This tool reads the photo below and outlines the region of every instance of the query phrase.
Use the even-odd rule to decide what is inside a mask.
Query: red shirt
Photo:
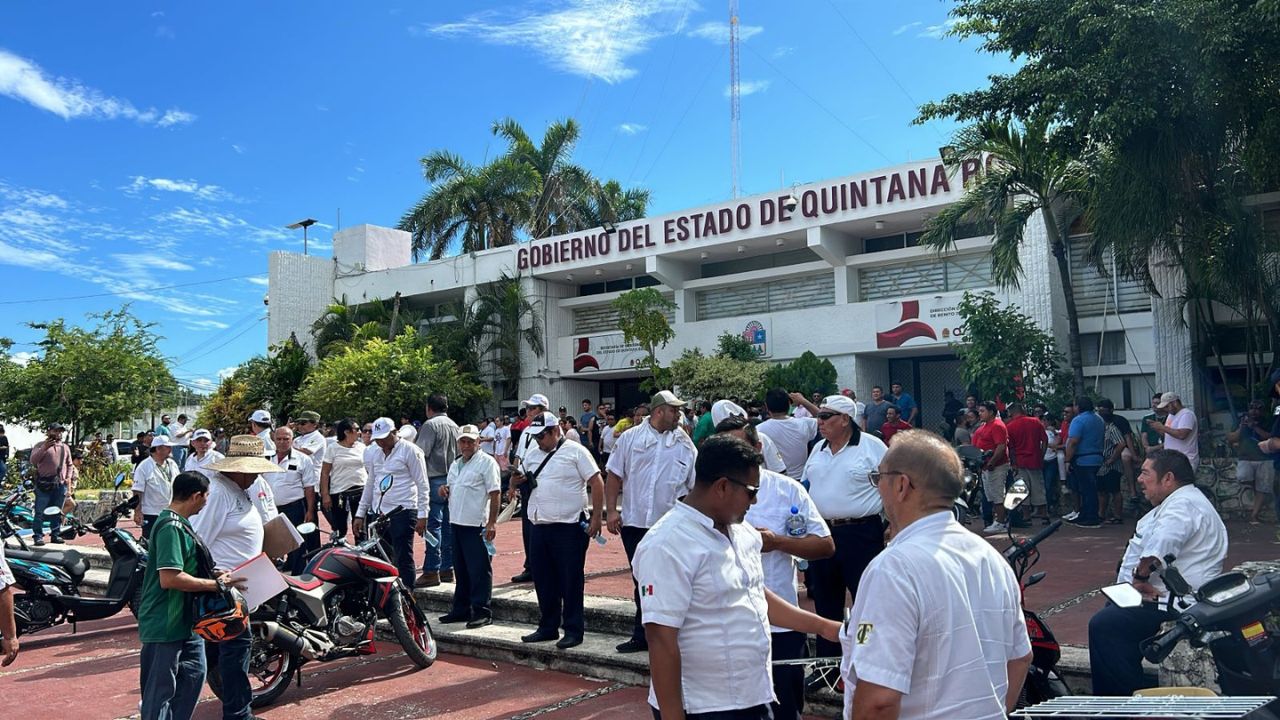
[[[1010,420],[1007,424],[1007,433],[1009,444],[1009,450],[1015,467],[1027,469],[1041,469],[1044,463],[1044,446],[1047,442],[1047,435],[1041,422],[1034,418],[1025,415]]]
[[[1008,432],[1005,424],[998,416],[989,422],[985,423],[972,434],[972,444],[981,450],[987,451],[994,450],[1001,444],[1006,444],[1005,457],[993,456],[992,461],[996,467],[1007,462],[1008,450],[1007,444],[1008,440]]]
[[[881,427],[881,440],[887,445],[894,434],[901,430],[912,430],[914,426],[900,419],[894,423],[885,422]]]

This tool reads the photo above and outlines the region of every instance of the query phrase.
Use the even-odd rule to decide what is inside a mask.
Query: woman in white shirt
[[[1064,461],[1064,455],[1060,438],[1060,431],[1057,418],[1049,414],[1045,414],[1041,418],[1047,437],[1047,444],[1044,457],[1043,476],[1045,484],[1046,494],[1051,511],[1058,507],[1058,492],[1060,479],[1063,477],[1062,468]],[[1049,524],[1047,517],[1044,524]]]
[[[360,425],[353,418],[345,418],[336,424],[334,441],[326,449],[320,477],[320,489],[322,508],[334,532],[345,538],[350,517],[354,517],[367,479],[367,472],[363,461],[366,445],[360,441]]]

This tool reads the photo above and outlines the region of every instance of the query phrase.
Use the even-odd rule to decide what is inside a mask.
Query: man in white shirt
[[[250,424],[251,432],[263,441],[263,445],[268,453],[273,446],[274,439],[272,433],[273,426],[271,416],[265,409],[259,409],[253,411],[248,419]]]
[[[530,522],[529,561],[540,611],[540,620],[536,632],[521,637],[523,642],[542,642],[558,639],[557,648],[567,649],[581,644],[585,630],[584,610],[585,560],[588,543],[601,532],[604,487],[594,460],[584,446],[564,440],[560,435],[558,418],[548,411],[531,419],[523,434],[532,442],[526,448],[520,471],[512,474],[511,484],[531,486],[526,515]],[[589,502],[592,509],[588,517],[582,510]],[[558,627],[563,627],[564,636],[560,637]]]
[[[487,454],[491,456],[495,455],[495,449],[496,429],[492,418],[484,418],[478,427],[479,433],[478,447]]]
[[[884,528],[880,515],[883,501],[868,477],[879,465],[887,449],[880,439],[862,431],[855,421],[856,406],[852,400],[841,395],[832,395],[824,399],[816,414],[823,439],[813,448],[804,470],[802,482],[808,489],[814,505],[830,529],[836,546],[834,557],[811,562],[806,575],[808,593],[818,614],[832,620],[843,621],[846,592],[857,599],[859,582],[866,567],[884,547]],[[839,654],[839,645],[818,638],[817,657],[831,657]],[[824,684],[830,675],[829,671],[819,671],[810,684]]]
[[[963,472],[957,453],[939,436],[922,430],[900,430],[870,479],[879,492],[894,538],[864,571],[849,619],[843,630],[841,674],[845,684],[844,718],[1003,720],[1014,708],[1032,657],[1017,580],[1007,562],[990,544],[958,523],[951,510],[962,488]]]
[[[740,438],[715,434],[702,444],[696,462],[694,488],[650,529],[636,552],[633,573],[640,588],[651,669],[649,702],[659,720],[714,713],[717,720],[762,720],[771,717],[770,705],[774,700],[770,670],[770,624],[806,633],[813,632],[834,642],[841,626],[787,603],[766,587],[762,562],[762,534],[743,521],[759,490],[761,454]]]
[[[199,472],[211,478],[215,472],[209,469],[210,465],[224,458],[223,454],[213,449],[213,441],[212,434],[206,429],[198,429],[192,434],[191,445],[193,451],[187,458],[182,470],[192,472]]]
[[[277,466],[265,457],[267,449],[260,438],[252,435],[237,435],[230,438],[226,458],[207,466],[213,472],[207,503],[202,511],[190,519],[194,532],[207,547],[218,571],[227,572],[262,554],[264,525],[278,514],[269,483],[259,474],[278,470]],[[251,718],[252,691],[248,676],[253,633],[247,623],[245,632],[217,643],[205,642],[205,653],[209,674],[218,673],[221,679],[221,698],[224,718]]]
[[[662,391],[651,397],[651,413],[646,421],[619,437],[608,461],[605,500],[608,516],[607,525],[610,533],[621,536],[629,563],[633,560],[636,549],[650,527],[692,489],[697,452],[690,437],[678,428],[682,408],[686,403],[670,391]],[[641,652],[647,650],[640,608],[639,587],[637,583],[634,596],[636,611],[631,638],[615,647],[619,653]],[[619,493],[623,494],[620,512],[617,504]]]
[[[1109,603],[1091,618],[1089,626],[1089,645],[1093,695],[1129,696],[1137,689],[1148,687],[1142,668],[1139,643],[1157,633],[1162,622],[1172,619],[1180,609],[1176,603],[1171,604],[1169,593],[1161,578],[1152,574],[1163,566],[1163,559],[1168,553],[1176,557],[1176,567],[1194,591],[1207,581],[1220,575],[1228,548],[1227,532],[1217,511],[1195,484],[1195,472],[1189,459],[1181,452],[1167,447],[1150,451],[1137,480],[1153,509],[1140,519],[1126,548],[1117,577],[1117,583],[1132,583],[1145,599],[1140,607],[1122,608]]]
[[[1147,425],[1153,431],[1163,436],[1163,448],[1180,451],[1189,459],[1193,470],[1198,468],[1199,453],[1198,440],[1198,421],[1193,410],[1184,406],[1178,395],[1168,391],[1161,396],[1156,406],[1156,411],[1167,413],[1165,420],[1148,420]]]
[[[799,393],[788,393],[779,387],[766,391],[765,405],[770,417],[758,426],[758,431],[764,433],[773,440],[785,464],[785,475],[799,481],[809,454],[809,442],[816,437],[818,429],[818,421],[812,417],[792,417],[787,414],[793,401],[800,407],[806,407],[816,416],[817,408]]]
[[[149,538],[151,527],[161,511],[167,507],[171,501],[173,479],[181,472],[178,466],[171,456],[172,452],[171,439],[167,436],[157,434],[152,441],[148,456],[134,470],[132,489],[135,495],[139,496],[139,503],[134,512],[134,520],[141,528],[143,538]]]
[[[317,516],[317,490],[319,483],[319,473],[311,458],[293,448],[294,433],[287,425],[274,430],[274,443],[275,451],[269,459],[279,467],[277,472],[267,473],[264,477],[271,486],[278,511],[286,516],[295,527],[303,523],[315,523]],[[304,544],[289,554],[285,563],[286,570],[292,574],[300,574],[304,568],[306,553],[319,547],[317,531],[304,535]]]
[[[492,590],[491,556],[488,549],[496,535],[496,522],[500,507],[500,471],[492,455],[478,451],[479,430],[473,425],[464,425],[459,429],[457,458],[450,467],[446,484],[439,492],[449,505],[450,521],[453,526],[453,553],[456,582],[451,611],[438,619],[442,623],[466,622],[466,628],[473,629],[489,625],[492,620],[490,605]]]
[[[401,425],[397,431],[397,435],[406,442],[415,443],[418,435],[418,431],[411,418],[407,415],[401,417]]]
[[[502,472],[508,469],[508,457],[511,439],[511,432],[504,415],[498,414],[494,420],[492,454]]]
[[[807,492],[799,482],[781,474],[761,468],[756,502],[747,510],[745,522],[760,531],[762,542],[762,564],[766,588],[792,605],[798,605],[796,559],[807,561],[830,557],[836,550],[828,528],[813,506]],[[772,670],[775,701],[772,708],[774,720],[799,720],[804,710],[804,669],[800,665],[782,666],[775,665]],[[801,659],[807,656],[807,639],[803,633],[773,626],[771,630],[772,657],[773,661]],[[716,428],[717,433],[738,437],[759,451],[758,430],[744,418],[728,418]]]
[[[175,462],[180,468],[185,466],[185,462],[188,455],[194,429],[190,423],[187,415],[179,413],[176,424],[169,425],[172,434],[170,438]]]
[[[414,444],[401,440],[396,433],[394,421],[387,417],[381,417],[374,421],[370,437],[373,443],[365,452],[365,464],[368,477],[353,524],[355,535],[361,536],[364,529],[364,518],[371,512],[377,514],[388,513],[398,507],[405,509],[392,516],[387,527],[387,537],[392,549],[393,560],[405,585],[412,587],[415,580],[415,566],[412,553],[414,533],[421,535],[426,531],[429,502],[427,497],[429,484],[423,452]],[[390,476],[389,488],[385,481]]]
[[[531,489],[528,483],[517,484],[512,482],[509,487],[519,495],[521,506],[522,543],[525,557],[522,572],[511,578],[512,583],[532,582],[532,575],[530,561],[530,545],[529,540],[532,527],[527,511],[529,506]],[[544,394],[535,393],[527,400],[520,402],[525,412],[524,419],[529,420],[540,416],[549,409],[549,401]],[[529,448],[536,447],[535,436],[520,432],[515,441],[513,474],[518,471]]]
[[[328,442],[320,428],[320,415],[313,411],[303,411],[296,416],[296,436],[293,442],[293,450],[306,455],[310,458],[317,473],[325,460],[325,453]]]
[[[764,458],[764,468],[785,474],[786,465],[782,455],[773,441],[766,433],[757,431],[758,436],[761,442],[762,448],[761,452]],[[710,412],[712,420],[712,429],[729,417],[738,417],[749,418],[747,411],[739,405],[729,400],[719,400],[713,404]]]

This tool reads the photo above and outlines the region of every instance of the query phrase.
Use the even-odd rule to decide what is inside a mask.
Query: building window
[[[573,309],[573,334],[578,335],[585,335],[618,332],[618,315],[610,303]],[[668,311],[666,315],[668,322],[674,323],[675,317],[674,311]],[[663,293],[668,300],[673,299],[673,295],[669,293]]]
[[[802,264],[821,260],[822,259],[806,247],[794,250],[777,252],[717,262],[705,262],[700,265],[701,278],[719,277],[747,272]]]
[[[774,281],[738,285],[699,291],[695,295],[697,321],[745,315],[834,305],[834,275],[830,272]]]
[[[1127,364],[1126,342],[1125,330],[1114,330],[1103,333],[1087,333],[1080,336],[1081,354],[1083,365],[1088,366],[1122,365]]]
[[[1114,256],[1108,253],[1103,259],[1103,273],[1087,256],[1090,243],[1090,236],[1075,236],[1070,239],[1070,274],[1079,317],[1094,317],[1112,314],[1149,311],[1151,307],[1151,296],[1141,282],[1116,276]]]
[[[1086,377],[1086,389],[1095,389],[1098,397],[1111,399],[1117,411],[1140,411],[1149,412],[1152,395],[1157,391],[1154,375],[1114,375],[1114,376]]]
[[[658,280],[648,275],[642,275],[633,277],[592,283],[584,283],[577,288],[579,297],[615,292],[622,292],[634,289],[656,286],[660,284]]]
[[[929,258],[907,263],[864,268],[859,269],[859,300],[866,301],[887,298],[897,299],[914,295],[982,288],[992,285],[990,261],[986,254],[972,254],[944,259]]]

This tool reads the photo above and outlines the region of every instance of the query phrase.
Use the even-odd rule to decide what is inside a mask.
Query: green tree
[[[87,316],[97,324],[90,329],[68,325],[64,319],[28,324],[31,328],[44,331],[45,337],[38,342],[39,353],[24,366],[19,366],[9,358],[7,340],[0,350],[0,415],[14,418],[25,424],[41,427],[53,422],[70,423],[75,443],[86,433],[131,419],[145,410],[155,409],[158,398],[174,396],[176,383],[159,352],[152,324],[142,322],[125,308]]]
[[[196,420],[196,426],[212,430],[222,428],[232,435],[245,433],[249,431],[248,419],[251,413],[259,407],[247,400],[248,384],[234,374],[222,379],[215,391],[202,406]]]
[[[626,342],[639,344],[646,354],[645,365],[651,376],[641,383],[642,389],[653,391],[669,386],[670,381],[657,359],[657,351],[667,345],[676,336],[667,315],[676,309],[676,304],[666,298],[655,288],[649,287],[627,291],[623,293],[610,304],[618,314],[618,324]]]
[[[522,351],[525,346],[538,358],[545,352],[540,301],[529,298],[519,277],[504,273],[497,281],[479,287],[474,309],[480,332],[485,340],[483,354],[488,358],[500,389],[498,394],[501,399],[514,399],[517,393],[519,380],[523,373]]]
[[[323,315],[313,323],[311,330],[316,356],[322,358],[333,352],[353,346],[358,347],[373,337],[391,338],[393,316],[397,333],[405,327],[418,327],[423,321],[423,313],[402,306],[398,312],[394,309],[394,300],[376,300],[351,306],[344,295],[341,299],[335,298]]]
[[[716,357],[729,358],[740,361],[753,362],[758,360],[759,356],[752,343],[741,335],[729,332],[724,332],[717,339],[717,346]]]
[[[1053,337],[1039,328],[1015,304],[1002,305],[989,290],[978,294],[966,292],[958,306],[962,322],[960,330],[963,343],[953,343],[952,347],[961,364],[961,374],[967,385],[976,386],[980,397],[999,398],[1007,402],[1020,398],[1029,403],[1043,402],[1050,407],[1061,407],[1073,397],[1070,374],[1062,369],[1063,359],[1056,349]]]
[[[674,386],[679,388],[681,394],[688,398],[698,398],[712,401],[725,398],[753,399],[762,395],[763,383],[768,366],[753,359],[743,360],[718,354],[708,357],[696,349],[686,351],[670,365],[670,375]]]
[[[391,342],[377,337],[359,348],[349,348],[328,356],[317,365],[307,378],[298,396],[298,402],[328,418],[354,417],[364,421],[383,416],[395,418],[420,414],[422,405],[429,393],[446,393],[452,406],[463,407],[487,400],[490,392],[472,376],[459,371],[454,363],[434,357],[432,349],[420,342],[416,330],[408,328]]]
[[[986,119],[957,132],[954,150],[944,160],[953,170],[970,161],[986,162],[986,171],[972,181],[962,198],[927,221],[919,244],[941,251],[953,249],[961,227],[975,223],[993,227],[994,233],[991,255],[992,275],[997,285],[1007,288],[1019,286],[1023,271],[1021,257],[1026,224],[1038,214],[1046,227],[1048,242],[1064,292],[1064,302],[1068,324],[1068,351],[1075,392],[1082,392],[1084,385],[1078,314],[1070,270],[1068,241],[1071,224],[1080,214],[1087,184],[1085,167],[1056,145],[1046,114],[1019,126],[1009,121]]]
[[[795,360],[789,363],[778,364],[768,368],[765,377],[765,389],[779,387],[791,392],[799,392],[808,397],[816,392],[826,396],[836,392],[837,371],[829,359],[820,359],[810,351],[805,351]]]

